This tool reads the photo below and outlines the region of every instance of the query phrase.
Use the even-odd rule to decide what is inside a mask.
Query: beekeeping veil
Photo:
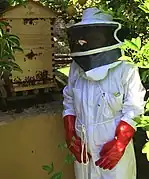
[[[85,72],[95,68],[110,64],[116,62],[121,55],[121,50],[118,48],[121,46],[122,42],[118,37],[118,33],[121,28],[121,24],[117,22],[113,21],[113,17],[111,15],[103,13],[97,8],[89,8],[83,11],[82,21],[76,24],[69,26],[67,30],[68,34],[68,39],[70,47],[71,52],[71,56],[73,59]]]

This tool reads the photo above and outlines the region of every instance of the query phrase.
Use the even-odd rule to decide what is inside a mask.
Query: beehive
[[[53,26],[56,15],[52,10],[42,5],[38,2],[36,2],[29,0],[26,5],[26,7],[19,5],[11,8],[4,12],[3,16],[9,23],[11,27],[7,30],[11,33],[19,36],[21,45],[25,53],[19,52],[15,54],[16,59],[16,63],[20,66],[24,73],[16,72],[17,71],[12,72],[12,79],[15,91],[26,91],[36,89],[46,88],[50,88],[55,86],[54,74],[53,70],[54,60],[54,49],[53,30]]]

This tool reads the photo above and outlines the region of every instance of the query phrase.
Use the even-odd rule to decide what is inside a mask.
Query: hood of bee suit
[[[121,29],[122,28],[120,23],[113,21],[113,17],[111,15],[103,13],[97,8],[89,8],[83,11],[82,21],[76,24],[69,26],[67,30],[68,35],[68,39],[71,52],[71,56],[76,63],[88,74],[93,69],[104,66],[108,67],[109,66],[110,68],[121,63],[117,60],[121,57],[121,51],[119,47],[123,44],[123,40],[120,35],[119,37],[118,35]],[[115,64],[113,65],[109,65],[113,63]]]

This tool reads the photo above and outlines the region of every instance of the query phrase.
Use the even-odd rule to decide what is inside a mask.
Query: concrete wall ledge
[[[42,168],[43,165],[49,165],[52,161],[55,167],[55,171],[63,171],[64,173],[63,179],[74,179],[73,165],[64,165],[64,160],[66,153],[61,151],[58,147],[58,144],[64,143],[64,135],[63,122],[61,114],[62,110],[62,106],[61,102],[53,102],[43,105],[39,105],[38,108],[34,107],[24,110],[24,112],[16,114],[12,111],[7,113],[0,114],[0,139],[1,143],[0,150],[0,178],[3,179],[47,179],[49,178],[46,172]]]

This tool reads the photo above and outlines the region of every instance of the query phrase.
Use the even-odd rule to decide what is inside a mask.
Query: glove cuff
[[[133,137],[135,133],[135,129],[130,125],[126,122],[124,121],[120,121],[119,125],[117,126],[116,131],[115,137],[119,143],[121,143],[126,147],[127,145]]]
[[[63,118],[64,120],[64,127],[66,131],[75,131],[75,125],[76,117],[72,115],[68,115]]]

